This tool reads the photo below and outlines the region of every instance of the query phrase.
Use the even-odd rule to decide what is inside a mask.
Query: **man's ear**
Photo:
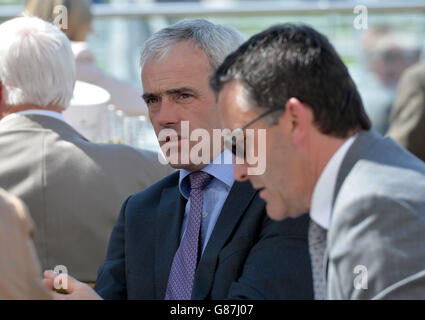
[[[0,80],[0,104],[2,102],[2,98],[3,88],[2,82]]]
[[[287,101],[285,112],[288,118],[288,122],[290,122],[290,129],[291,139],[294,144],[298,144],[303,141],[308,132],[309,129],[314,120],[313,113],[310,107],[302,102],[296,98],[292,98]]]

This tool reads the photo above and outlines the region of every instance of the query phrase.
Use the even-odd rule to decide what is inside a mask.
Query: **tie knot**
[[[199,171],[201,172],[197,172],[190,174],[189,178],[190,180],[191,189],[198,189],[203,190],[211,181],[213,177],[207,173],[205,172]]]

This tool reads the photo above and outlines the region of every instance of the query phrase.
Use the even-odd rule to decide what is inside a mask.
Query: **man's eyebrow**
[[[156,98],[157,96],[156,94],[150,93],[146,93],[142,95],[142,97],[145,101],[151,98]]]
[[[166,91],[165,92],[166,95],[172,95],[185,93],[198,94],[196,90],[186,87],[181,87],[183,88],[170,89]],[[161,96],[163,94],[159,93],[146,93],[142,95],[142,97],[145,101],[151,98],[157,98]]]
[[[181,87],[183,88],[171,89],[166,91],[165,93],[168,95],[180,94],[184,93],[188,93],[197,94],[197,91],[193,89],[186,87]]]

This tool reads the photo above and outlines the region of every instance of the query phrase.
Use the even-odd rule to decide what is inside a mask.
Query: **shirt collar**
[[[328,231],[331,214],[334,191],[339,170],[346,155],[349,149],[355,141],[358,135],[355,135],[347,140],[337,151],[332,157],[325,167],[314,189],[311,202],[310,215],[311,219],[313,220]]]
[[[5,117],[1,120],[0,119],[0,124],[2,124],[8,121],[20,116],[31,115],[38,115],[52,117],[61,121],[66,122],[62,114],[54,111],[48,110],[28,110],[24,111],[13,113]]]
[[[213,162],[212,162],[202,169],[200,171],[206,172],[222,183],[230,190],[232,187],[235,181],[233,176],[234,166],[228,159],[233,159],[232,153],[228,150],[225,151],[215,158]],[[187,199],[189,199],[190,192],[190,188],[189,183],[184,183],[186,182],[185,178],[191,174],[192,172],[184,169],[180,169],[179,186],[180,191],[183,196]]]

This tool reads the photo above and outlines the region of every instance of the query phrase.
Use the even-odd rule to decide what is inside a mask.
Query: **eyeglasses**
[[[232,134],[227,136],[224,140],[224,144],[225,148],[231,151],[235,156],[239,156],[239,154],[236,150],[243,150],[243,157],[246,158],[245,137],[243,133],[243,131],[256,122],[272,113],[279,111],[284,111],[281,109],[271,109],[261,114],[257,117],[248,123],[241,127],[236,129]],[[237,141],[237,137],[242,135],[243,136],[243,140],[241,140]]]

